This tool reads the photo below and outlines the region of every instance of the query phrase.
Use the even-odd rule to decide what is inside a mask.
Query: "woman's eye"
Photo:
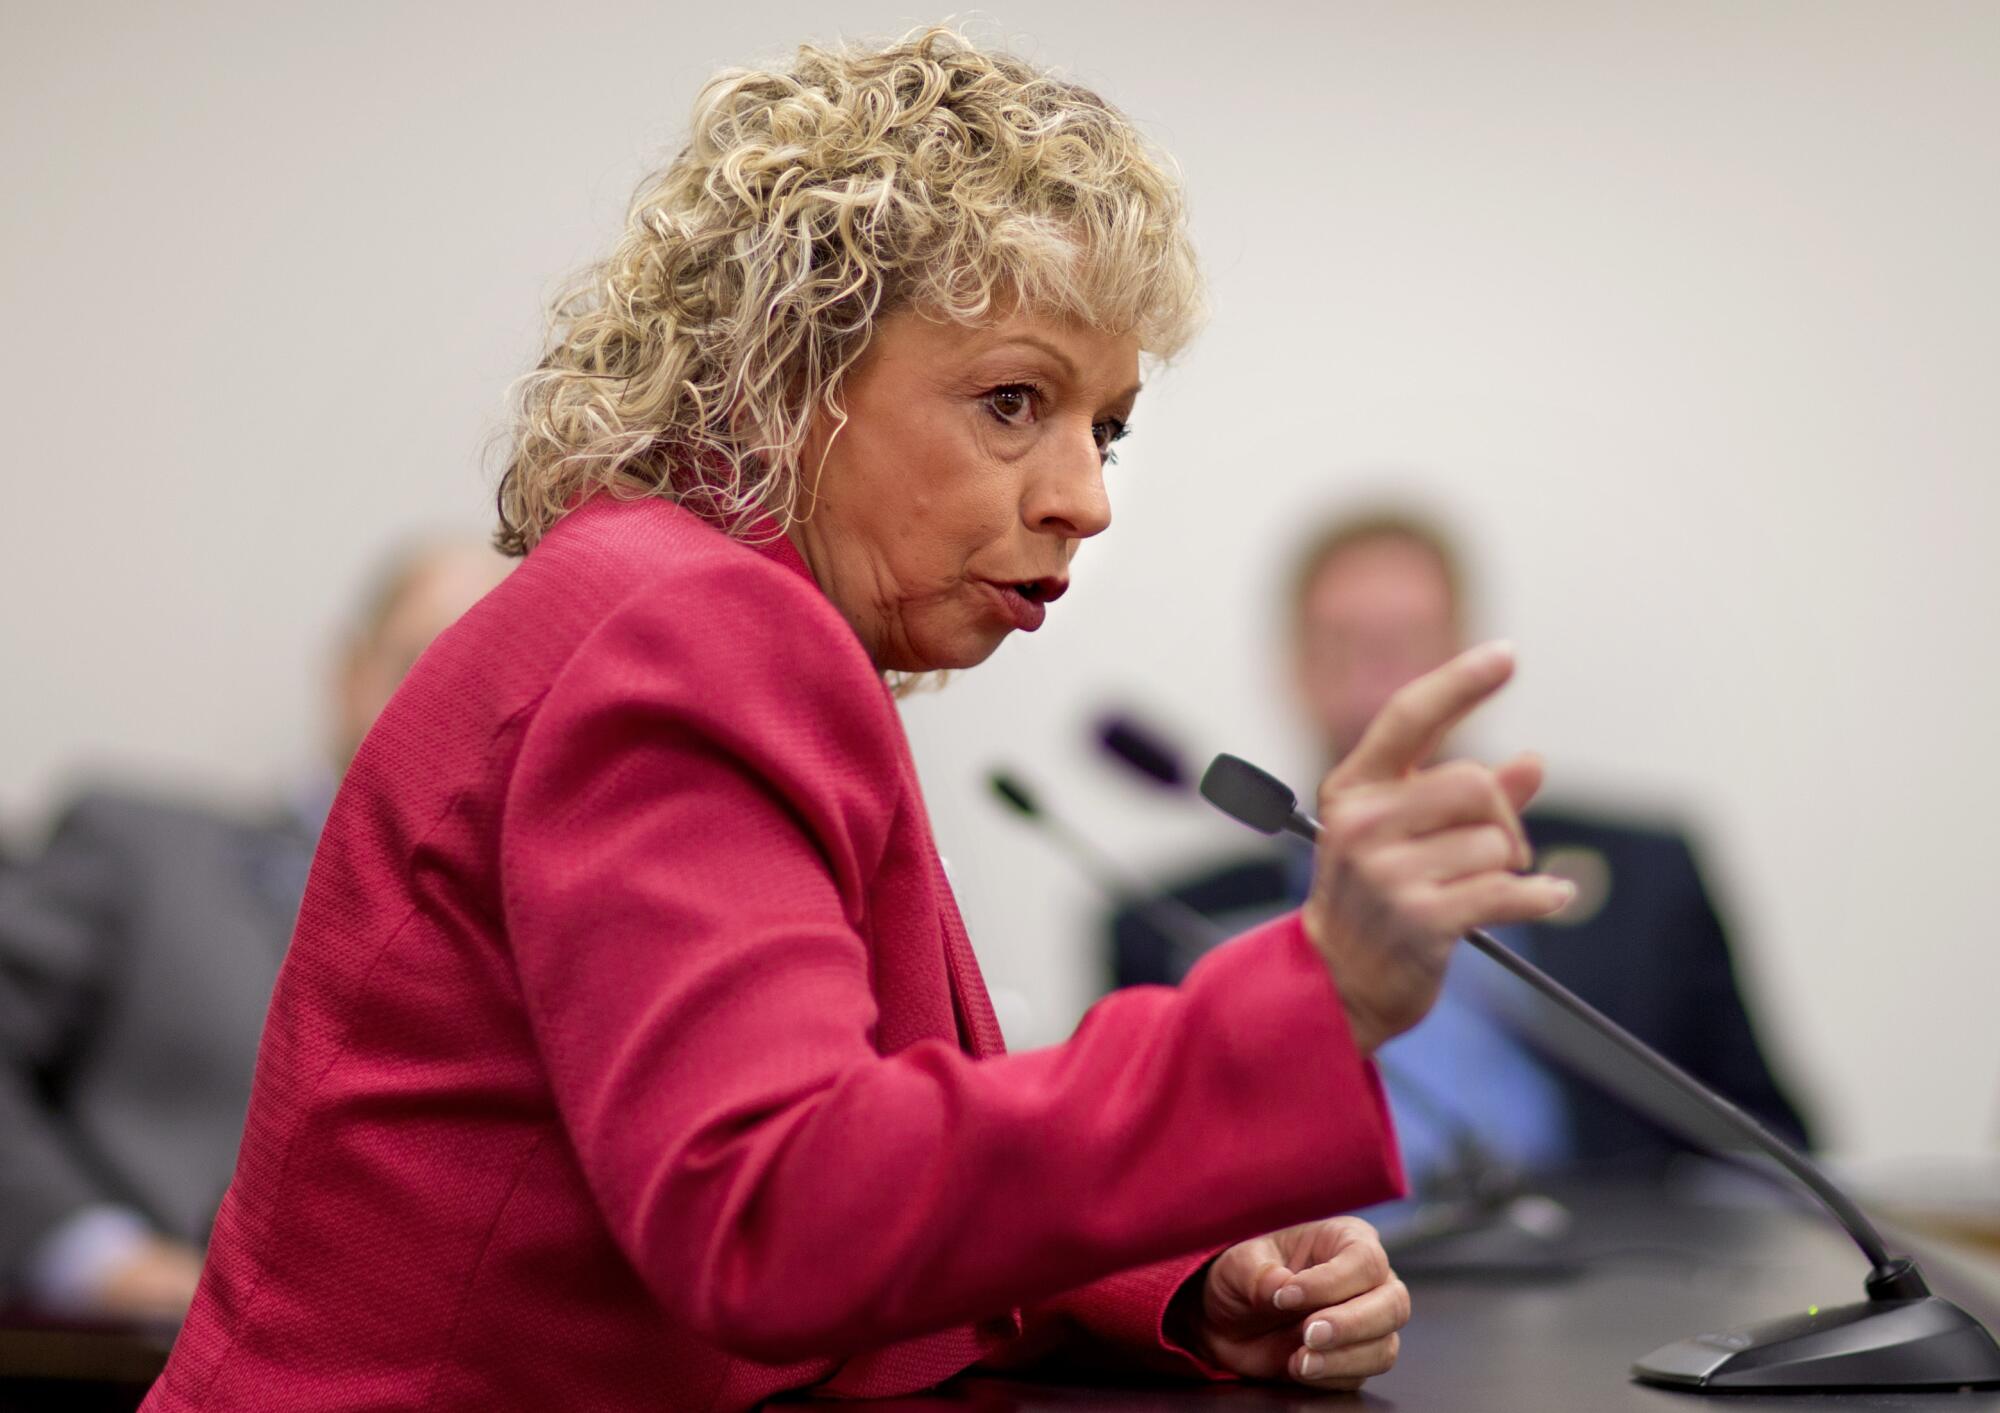
[[[1097,421],[1092,426],[1093,437],[1099,452],[1107,465],[1116,463],[1116,455],[1112,445],[1129,434],[1129,424],[1116,418]]]
[[[1026,426],[1035,420],[1037,394],[1030,385],[1007,385],[994,389],[985,395],[987,406],[998,421],[1011,426]]]

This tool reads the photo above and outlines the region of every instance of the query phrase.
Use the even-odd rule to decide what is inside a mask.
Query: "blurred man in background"
[[[1678,833],[1537,805],[1524,818],[1539,869],[1569,878],[1579,889],[1571,907],[1538,925],[1493,930],[1503,941],[1735,1102],[1803,1144],[1806,1127],[1764,1060],[1736,983],[1725,933],[1684,839]],[[1383,1047],[1384,1073],[1409,1175],[1417,1191],[1444,1186],[1471,1146],[1495,1162],[1525,1174],[1585,1169],[1658,1170],[1683,1144],[1547,1061],[1509,1001],[1510,985],[1489,959],[1460,947],[1441,1001],[1421,1027]],[[1345,518],[1326,527],[1301,554],[1292,582],[1293,667],[1302,702],[1331,762],[1344,756],[1395,690],[1450,658],[1464,646],[1466,618],[1460,559],[1443,532],[1413,514],[1382,512]],[[1311,878],[1310,850],[1294,844],[1229,862],[1170,890],[1172,897],[1214,920],[1223,934],[1300,903]],[[1113,920],[1114,973],[1119,985],[1175,981],[1193,958],[1158,923],[1158,908],[1121,910]]]
[[[507,561],[479,543],[435,541],[406,549],[383,566],[341,651],[331,685],[332,734],[326,768],[279,806],[254,816],[118,787],[86,791],[64,808],[42,853],[0,874],[0,1271],[6,1299],[55,1313],[122,1319],[178,1319],[192,1298],[207,1230],[232,1171],[265,1010],[299,905],[317,835],[342,772],[375,718],[429,642],[505,576]]]

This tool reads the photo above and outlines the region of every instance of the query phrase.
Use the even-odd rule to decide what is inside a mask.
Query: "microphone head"
[[[1011,773],[1003,769],[996,769],[989,774],[989,784],[995,794],[1011,808],[1023,816],[1032,819],[1039,819],[1041,813],[1038,801],[1023,783]]]
[[[1199,787],[1201,795],[1213,805],[1236,820],[1264,834],[1275,834],[1286,828],[1296,811],[1297,799],[1290,787],[1260,768],[1238,757],[1224,753],[1215,757],[1204,774]]]
[[[1102,748],[1119,762],[1146,779],[1168,790],[1181,791],[1187,788],[1189,773],[1180,751],[1161,735],[1130,717],[1122,714],[1104,717],[1098,725],[1098,741]]]

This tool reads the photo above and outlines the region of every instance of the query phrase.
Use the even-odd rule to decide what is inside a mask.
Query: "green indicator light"
[[[1808,1307],[1808,1317],[1816,1317],[1819,1312],[1819,1308],[1816,1304]]]

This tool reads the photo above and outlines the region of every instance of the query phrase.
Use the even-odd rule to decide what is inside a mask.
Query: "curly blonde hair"
[[[973,323],[1020,303],[1121,333],[1136,333],[1148,354],[1168,358],[1186,342],[1200,316],[1201,294],[1178,177],[1125,117],[1092,92],[935,26],[881,48],[801,46],[790,68],[725,70],[701,90],[685,148],[637,192],[618,246],[556,299],[546,356],[516,387],[510,451],[498,493],[501,550],[522,555],[583,495],[600,487],[625,496],[663,495],[734,529],[761,512],[789,524],[802,514],[801,450],[816,411],[841,419],[840,387],[883,315],[908,306]]]

